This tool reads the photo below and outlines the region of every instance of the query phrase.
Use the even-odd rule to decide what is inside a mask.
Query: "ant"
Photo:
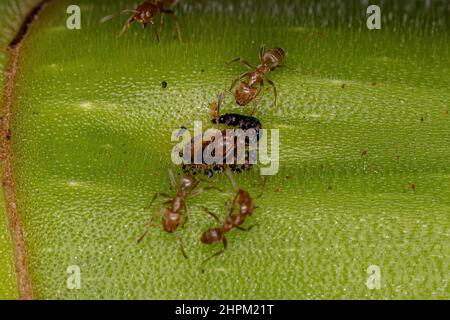
[[[142,241],[148,233],[151,227],[154,226],[153,222],[157,217],[163,207],[164,209],[162,220],[162,225],[157,225],[165,231],[169,233],[176,233],[177,230],[180,223],[183,228],[188,219],[188,209],[186,204],[186,200],[195,196],[203,192],[205,189],[198,189],[194,191],[197,187],[200,181],[191,176],[186,175],[181,177],[177,184],[172,170],[169,170],[169,174],[171,189],[176,190],[175,195],[173,196],[166,193],[156,193],[153,198],[150,204],[146,209],[150,208],[157,197],[163,197],[168,199],[155,211],[150,220],[146,225],[146,229],[142,236],[138,240],[138,244]],[[182,255],[187,258],[181,237],[177,234],[177,240],[178,240]],[[184,211],[184,218],[182,222],[182,211]]]
[[[282,48],[276,47],[266,51],[265,44],[261,44],[259,55],[260,64],[256,67],[253,66],[248,62],[242,58],[236,58],[226,63],[230,64],[235,62],[239,62],[245,65],[250,70],[242,74],[234,80],[230,88],[230,92],[236,85],[236,89],[233,95],[238,106],[245,106],[257,98],[261,92],[265,81],[273,87],[275,99],[275,107],[277,103],[277,91],[274,82],[267,77],[267,74],[271,71],[275,70],[277,67],[281,67],[285,56],[285,52]],[[248,79],[242,81],[240,80],[245,77]],[[255,108],[253,112],[257,109]]]
[[[183,42],[180,29],[176,15],[174,11],[167,8],[174,6],[177,2],[177,0],[148,0],[141,4],[134,10],[126,9],[122,10],[117,13],[107,16],[101,19],[101,24],[119,15],[126,13],[132,13],[119,33],[118,36],[122,36],[126,30],[130,27],[133,22],[141,23],[143,29],[146,29],[147,25],[151,24],[154,30],[158,44],[160,41],[160,37],[159,33],[162,31],[164,24],[164,17],[166,13],[171,16],[176,28],[178,38],[181,43]],[[159,26],[160,30],[159,32],[154,20],[159,11],[160,15],[160,21]]]
[[[202,266],[211,259],[219,255],[224,253],[227,248],[227,241],[226,234],[234,229],[237,229],[243,231],[249,231],[254,227],[242,228],[246,218],[252,216],[256,208],[254,204],[254,200],[247,191],[238,188],[236,183],[230,171],[226,171],[227,175],[236,191],[233,201],[227,205],[227,218],[222,222],[217,216],[217,215],[205,207],[202,207],[204,211],[213,217],[222,226],[209,229],[203,233],[200,240],[204,244],[214,244],[219,242],[223,242],[223,249],[210,256],[202,262]],[[261,198],[265,185],[265,179],[264,179],[261,193],[257,198]],[[236,206],[237,208],[237,213],[234,213]],[[204,271],[202,267],[202,272]]]

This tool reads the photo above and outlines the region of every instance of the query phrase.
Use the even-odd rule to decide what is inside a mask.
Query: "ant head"
[[[214,229],[210,229],[203,233],[201,237],[201,242],[204,244],[212,244],[222,240],[223,236],[223,231],[219,228],[212,228]]]
[[[195,183],[195,178],[191,176],[184,176],[180,178],[180,187],[184,189],[187,189],[192,187]]]
[[[228,120],[227,115],[220,115],[222,116],[218,116],[212,119],[211,122],[213,124],[229,124],[227,120]]]
[[[149,23],[153,25],[154,24],[153,20],[154,18],[152,12],[148,10],[145,10],[141,12],[139,18],[141,20],[144,30]]]
[[[248,200],[249,199],[251,199],[250,194],[248,192],[241,189],[239,189],[238,192],[238,202],[244,202]]]

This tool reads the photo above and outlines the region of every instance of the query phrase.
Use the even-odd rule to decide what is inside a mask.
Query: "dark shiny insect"
[[[160,32],[162,31],[164,24],[164,18],[166,14],[171,16],[176,28],[178,38],[181,43],[183,42],[179,25],[175,12],[171,9],[177,2],[177,0],[148,0],[138,6],[135,10],[125,9],[117,13],[105,17],[101,19],[101,24],[115,17],[125,13],[133,13],[128,19],[119,33],[119,37],[135,22],[141,24],[142,28],[144,29],[150,24],[153,28],[158,43],[160,43]],[[156,25],[156,18],[158,13],[160,13],[160,19],[159,26]]]
[[[222,115],[215,119],[210,122],[215,123],[223,124],[229,127],[235,127],[241,129],[245,131],[249,130],[254,129],[257,136],[258,141],[262,132],[262,127],[260,122],[257,118],[250,116],[243,115],[234,113],[230,113],[228,114]]]
[[[170,169],[169,172],[171,187],[175,191],[175,195],[170,195],[166,193],[156,193],[147,209],[150,209],[157,197],[163,197],[168,199],[155,211],[150,220],[146,225],[146,229],[142,236],[138,239],[138,243],[142,241],[148,233],[151,227],[156,226],[160,227],[165,231],[169,233],[176,233],[182,254],[186,258],[187,258],[181,237],[176,232],[179,226],[184,226],[188,219],[188,209],[186,203],[187,199],[203,192],[204,189],[196,189],[200,181],[191,176],[186,175],[181,177],[177,184],[173,173]],[[162,224],[154,224],[155,219],[157,218],[163,208],[164,208],[162,219]]]
[[[221,132],[223,139],[220,141],[219,150],[222,146],[222,151],[223,159],[222,163],[217,163],[209,164],[205,163],[195,164],[195,142],[201,144],[201,148],[197,151],[203,153],[205,149],[214,141],[204,139],[204,136],[194,137],[190,142],[190,164],[184,164],[183,169],[185,173],[196,173],[201,172],[209,177],[213,176],[215,172],[223,172],[228,169],[238,173],[250,170],[252,166],[249,155],[249,150],[246,150],[244,163],[238,164],[237,158],[238,136],[230,137],[227,133],[225,128]],[[256,141],[260,139],[262,132],[262,127],[260,121],[254,117],[231,113],[230,114],[220,115],[220,107],[223,101],[224,95],[222,92],[218,97],[218,101],[209,105],[211,118],[211,122],[217,125],[218,130],[221,124],[227,127],[234,127],[243,130],[243,134],[247,135],[245,142],[247,147],[252,135],[247,131],[254,128]],[[226,161],[232,152],[234,156],[233,161]],[[183,157],[183,151],[179,155]],[[200,143],[197,139],[202,139]],[[186,130],[184,127],[180,130]]]
[[[215,172],[223,172],[229,169],[234,172],[239,173],[243,171],[248,171],[251,169],[252,165],[249,160],[249,150],[246,149],[244,162],[238,164],[237,152],[238,145],[236,136],[230,137],[225,130],[221,130],[222,138],[220,141],[213,141],[205,139],[204,135],[192,138],[188,147],[188,149],[184,149],[184,151],[180,152],[180,157],[183,157],[184,152],[189,152],[190,156],[190,164],[182,164],[183,171],[188,174],[193,174],[202,173],[211,178]],[[214,142],[218,143],[214,146],[219,150],[222,150],[221,162],[206,163],[202,156],[206,148]],[[198,152],[198,157],[204,160],[200,163],[195,163],[196,155]],[[195,144],[198,143],[202,147],[195,151]],[[215,156],[215,152],[212,152],[212,156]],[[197,141],[202,138],[201,142]]]
[[[226,234],[234,229],[237,229],[243,231],[249,231],[253,226],[246,228],[242,227],[247,217],[249,217],[253,215],[255,209],[254,200],[247,191],[238,188],[230,171],[226,172],[235,190],[237,190],[233,200],[227,206],[227,216],[224,221],[221,221],[216,214],[212,212],[207,208],[203,206],[203,210],[213,217],[221,226],[208,229],[208,230],[203,233],[200,240],[204,244],[212,245],[222,241],[223,249],[212,255],[203,261],[202,266],[211,259],[225,252],[227,248],[227,241]],[[265,179],[262,187],[264,190],[265,183]],[[263,194],[262,193],[256,198],[258,198]]]
[[[216,124],[218,128],[220,124],[226,125],[228,127],[234,127],[246,131],[252,129],[256,130],[257,138],[259,140],[262,127],[260,120],[252,116],[248,116],[235,113],[231,113],[220,115],[220,107],[223,101],[224,95],[222,92],[219,96],[217,103],[211,103],[210,106],[211,123]]]
[[[285,52],[282,48],[276,47],[266,51],[265,45],[262,44],[260,49],[259,56],[260,64],[255,67],[242,58],[237,58],[227,63],[239,62],[245,65],[250,70],[242,74],[234,80],[230,88],[237,104],[241,106],[245,106],[256,99],[262,91],[265,81],[273,87],[275,99],[275,106],[277,103],[277,92],[275,84],[267,76],[269,72],[281,66],[285,57]],[[234,87],[235,91],[233,92]]]

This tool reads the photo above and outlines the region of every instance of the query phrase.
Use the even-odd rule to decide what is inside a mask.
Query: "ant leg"
[[[224,91],[224,93],[230,95],[234,98],[234,95],[232,91],[231,91],[233,87],[234,87],[236,83],[239,79],[237,77],[237,79],[233,81],[232,86],[231,88]]]
[[[219,191],[223,191],[223,189],[215,186],[211,185],[211,181],[209,180],[207,180],[201,177],[197,177],[197,181],[206,184],[206,187],[199,189],[200,190],[204,191],[214,189]]]
[[[208,186],[203,188],[202,188],[195,191],[189,194],[188,195],[189,198],[192,198],[209,190],[213,190],[213,189],[218,191],[223,192],[224,190],[218,187],[212,186]]]
[[[202,262],[201,266],[202,273],[204,272],[204,268],[203,267],[206,262],[219,255],[222,254],[226,251],[227,247],[227,240],[224,235],[223,240],[223,244],[224,248],[221,251],[217,252],[206,259]]]
[[[237,83],[239,81],[243,78],[249,74],[249,72],[244,72],[246,73],[243,73],[232,82],[232,85],[231,85],[229,90],[231,91]],[[234,96],[232,93],[231,94]]]
[[[238,62],[244,65],[249,69],[252,70],[250,69],[255,69],[251,64],[244,59],[240,57],[236,58],[225,63],[228,65],[229,65],[233,63],[237,63]]]
[[[275,108],[277,105],[277,90],[275,85],[273,81],[269,79],[266,79],[269,84],[273,87],[275,99]]]
[[[192,191],[197,187],[200,182],[199,179],[197,179],[194,184],[191,188],[191,192]]]
[[[160,33],[162,33],[164,28],[164,20],[165,12],[163,11],[162,10],[160,16],[160,20],[159,29]]]
[[[121,37],[124,33],[130,26],[134,21],[134,16],[131,16],[126,22],[121,30],[118,35],[118,37]]]
[[[150,227],[146,227],[145,231],[144,232],[137,241],[137,243],[140,243],[147,235],[150,229]]]
[[[182,40],[181,30],[178,21],[177,17],[174,11],[170,10],[162,10],[162,13],[170,14],[173,21],[175,25],[176,30],[178,38],[180,42],[180,43],[184,43],[183,38]]]
[[[152,21],[150,22],[155,33],[155,35],[157,39],[158,44],[160,44],[160,38],[158,30],[154,22]]]
[[[184,245],[181,237],[179,234],[179,233],[176,234],[177,240],[177,241],[179,244],[181,252],[184,258],[188,259],[188,257],[184,249]]]
[[[227,170],[226,173],[236,193],[231,203],[231,207],[227,209],[230,215],[233,210],[234,210],[235,203],[237,199],[239,192],[239,188],[230,170]]]
[[[261,198],[265,190],[266,185],[266,181],[267,181],[266,177],[262,177],[263,181],[260,194],[256,197],[254,198],[257,199]]]
[[[231,92],[237,83],[238,82],[243,78],[249,74],[249,72],[247,72],[240,74],[232,83],[232,85],[231,85],[229,90],[231,95],[234,97],[234,94]]]
[[[246,232],[250,231],[253,227],[258,226],[258,224],[254,224],[256,225],[253,225],[247,228],[239,227],[236,228],[241,231]]]
[[[217,129],[219,129],[219,125],[220,109],[223,102],[225,93],[223,92],[221,92],[218,97],[218,99],[216,107],[217,108],[216,111],[217,117],[212,120],[215,120],[217,127]]]
[[[147,222],[145,226],[145,230],[143,234],[141,236],[137,241],[137,243],[140,243],[146,236],[150,230],[151,227],[155,225],[152,225],[153,222],[157,217],[163,207],[163,205],[161,205],[152,215],[151,219]],[[160,225],[157,226],[161,227]]]
[[[202,189],[197,189],[197,190],[193,192],[188,195],[189,198],[192,198],[198,195],[203,193],[206,190]]]
[[[208,181],[199,177],[198,177],[196,182],[191,189],[192,193],[191,191],[187,196],[187,197],[191,198],[196,196],[206,191],[214,189],[215,190],[217,190],[223,192],[223,189],[220,188],[212,185],[211,186],[210,181]],[[201,181],[202,182],[206,184],[208,186],[193,191],[198,185]]]
[[[256,97],[258,98],[255,98],[255,104],[251,112],[251,116],[253,116],[256,112],[257,108],[258,110],[259,103],[261,99],[261,97]],[[257,94],[257,96],[259,95],[260,91]]]
[[[221,223],[221,222],[217,215],[211,211],[207,208],[203,206],[202,205],[202,209],[211,216],[219,223]]]
[[[185,214],[184,217],[181,227],[184,228],[184,227],[188,220],[189,215],[188,210],[188,208],[185,202],[183,206]]]
[[[260,47],[259,58],[261,62],[262,60],[262,59],[266,51],[266,47],[264,43],[262,43]]]
[[[171,198],[173,197],[166,193],[155,193],[155,194],[151,201],[149,205],[144,208],[146,210],[150,209],[152,205],[156,199],[158,197]],[[169,202],[171,201],[167,201],[166,203]]]

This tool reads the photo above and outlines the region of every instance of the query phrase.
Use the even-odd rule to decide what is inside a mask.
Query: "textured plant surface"
[[[449,8],[445,1],[435,1],[431,7],[412,1],[380,2],[384,19],[381,31],[370,31],[366,29],[365,3],[330,1],[184,1],[176,8],[187,45],[177,42],[173,25],[168,19],[160,47],[156,44],[153,33],[134,26],[120,38],[115,37],[126,16],[99,25],[100,18],[125,7],[134,8],[134,1],[76,0],[82,11],[82,30],[69,31],[65,26],[67,7],[75,1],[51,1],[33,23],[21,47],[18,77],[15,84],[11,143],[16,200],[24,232],[29,276],[35,298],[193,298],[312,298],[449,298],[450,122]],[[224,62],[239,55],[256,64],[261,42],[286,49],[286,64],[297,69],[279,68],[271,76],[279,91],[279,109],[273,108],[271,91],[266,92],[257,115],[265,128],[280,129],[280,172],[269,179],[250,225],[257,224],[250,232],[234,232],[229,234],[229,251],[208,263],[202,275],[198,264],[221,247],[206,247],[199,242],[200,234],[216,223],[199,208],[202,204],[223,215],[228,194],[210,191],[189,202],[191,214],[187,227],[181,232],[190,260],[184,260],[174,237],[155,228],[141,244],[135,243],[151,214],[143,209],[156,191],[169,191],[167,168],[174,168],[170,161],[171,131],[182,126],[192,128],[194,119],[209,125],[208,105],[244,69],[241,65],[226,66]],[[17,298],[11,243],[4,212],[0,216],[0,298]],[[382,273],[382,289],[369,291],[365,284],[369,265],[378,265]],[[256,195],[260,189],[258,170],[236,177],[239,184]],[[80,266],[82,285],[80,291],[66,288],[68,265]],[[6,45],[15,33],[2,33],[2,71],[7,63]],[[19,24],[10,23],[10,15],[2,15],[0,27],[18,29]],[[211,183],[233,190],[225,177],[216,176]],[[250,112],[236,108],[228,98],[224,110]],[[17,1],[5,1],[0,8],[11,8]]]

